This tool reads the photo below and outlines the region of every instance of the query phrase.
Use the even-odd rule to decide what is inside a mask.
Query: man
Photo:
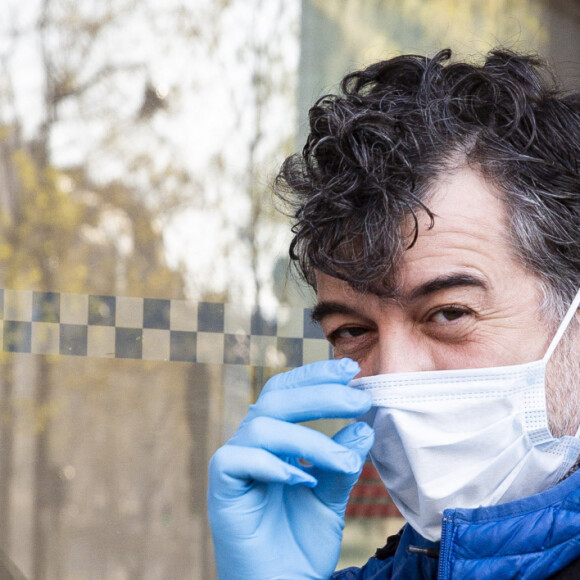
[[[580,578],[580,472],[576,471],[580,448],[580,335],[577,324],[580,281],[580,96],[560,93],[537,59],[499,50],[491,52],[482,66],[450,62],[447,49],[431,59],[404,55],[346,76],[340,95],[323,97],[310,111],[310,135],[302,155],[287,159],[278,180],[281,195],[294,206],[294,238],[289,252],[317,292],[315,315],[338,358],[289,371],[270,380],[233,438],[211,459],[208,503],[220,579],[331,578],[346,580],[437,578]],[[338,558],[346,500],[368,452],[408,524],[363,567],[333,572]],[[331,439],[296,422],[332,417],[359,418]]]

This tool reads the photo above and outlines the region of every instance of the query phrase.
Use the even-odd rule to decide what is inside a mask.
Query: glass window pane
[[[207,461],[216,448],[229,438],[269,377],[282,370],[333,356],[319,328],[310,321],[313,293],[288,275],[289,222],[271,201],[271,182],[284,158],[304,145],[307,111],[318,96],[333,89],[345,72],[398,52],[429,52],[449,45],[460,55],[477,53],[499,43],[546,53],[571,87],[580,87],[579,12],[575,1],[507,0],[456,2],[445,0],[165,0],[74,0],[4,0],[0,34],[0,568],[16,566],[31,580],[139,580],[216,578],[205,506]],[[364,473],[349,505],[341,565],[361,564],[403,523],[370,466]],[[324,420],[314,427],[332,434],[344,423]]]

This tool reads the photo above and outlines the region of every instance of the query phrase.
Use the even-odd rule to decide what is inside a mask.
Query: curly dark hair
[[[315,269],[344,280],[359,291],[392,292],[396,270],[403,252],[417,240],[417,212],[426,212],[432,222],[436,218],[428,208],[430,184],[451,167],[466,164],[480,172],[502,194],[510,221],[511,243],[520,261],[541,279],[550,304],[560,312],[580,285],[580,95],[561,91],[548,67],[537,57],[499,49],[489,52],[483,65],[450,61],[451,51],[447,48],[431,58],[414,55],[398,56],[345,76],[341,84],[341,94],[322,96],[310,110],[310,133],[303,151],[286,159],[276,180],[277,195],[290,205],[294,221],[290,257],[296,261],[305,279],[314,286]],[[402,224],[410,215],[416,224],[410,236],[402,231]]]

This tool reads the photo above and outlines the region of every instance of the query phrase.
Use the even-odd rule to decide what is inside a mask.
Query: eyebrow
[[[461,287],[473,287],[488,290],[488,283],[482,278],[473,274],[461,273],[452,273],[439,276],[424,283],[415,288],[406,296],[402,297],[408,302],[412,302],[444,290]],[[310,318],[315,322],[319,323],[326,317],[334,314],[353,315],[361,314],[355,308],[340,302],[330,301],[319,302],[313,309]]]
[[[473,274],[461,273],[452,273],[436,277],[426,282],[413,289],[406,298],[408,301],[412,302],[429,295],[444,290],[459,287],[473,287],[480,288],[484,290],[488,290],[488,283],[482,278]]]
[[[333,314],[355,315],[358,312],[353,308],[339,302],[329,301],[325,301],[317,304],[312,311],[311,318],[314,322],[320,323],[324,318]]]

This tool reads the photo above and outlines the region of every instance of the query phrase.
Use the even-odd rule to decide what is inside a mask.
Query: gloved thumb
[[[358,422],[349,425],[337,433],[333,438],[338,443],[348,448],[360,457],[360,469],[355,473],[348,474],[325,471],[314,474],[318,480],[318,484],[313,491],[320,500],[339,515],[343,517],[351,489],[358,479],[365,461],[374,441],[374,431],[369,425],[363,422]]]

